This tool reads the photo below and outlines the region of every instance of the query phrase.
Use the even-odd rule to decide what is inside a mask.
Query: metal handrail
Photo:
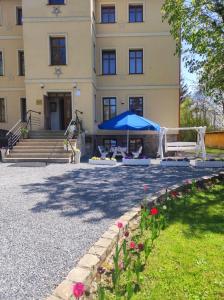
[[[7,136],[11,133],[12,133],[15,128],[20,124],[21,124],[22,120],[21,122],[21,118],[8,132],[6,135]]]
[[[32,128],[32,113],[41,114],[41,112],[37,112],[32,110],[28,110],[26,113],[26,122],[23,122],[21,119],[7,132],[6,136],[9,136],[8,143],[8,148],[12,149],[14,145],[18,142],[22,135],[22,131],[21,133],[22,128],[26,128],[29,132],[29,127]]]
[[[64,135],[66,138],[66,140],[70,146],[72,150],[73,159],[74,161],[75,155],[75,151],[71,141],[74,135],[74,132],[71,131],[71,127],[74,123],[77,126],[78,130],[81,128],[82,128],[81,122],[78,116],[78,113],[82,114],[84,113],[78,110],[75,110],[75,115],[71,120],[64,134]],[[80,128],[79,127],[80,125]],[[80,132],[79,133],[80,135]]]

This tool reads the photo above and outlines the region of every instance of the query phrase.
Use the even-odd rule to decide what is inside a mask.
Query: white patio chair
[[[100,153],[102,159],[105,159],[106,157],[109,153],[108,150],[107,152],[104,146],[98,146],[98,149]]]
[[[143,147],[141,146],[140,146],[137,152],[132,152],[132,153],[134,159],[140,158],[139,157],[142,152]]]

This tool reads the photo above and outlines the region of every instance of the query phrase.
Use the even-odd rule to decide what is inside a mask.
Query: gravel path
[[[33,299],[37,300],[44,299],[63,279],[75,265],[79,259],[113,222],[129,208],[141,200],[143,193],[142,185],[146,183],[150,185],[152,192],[188,178],[199,177],[213,172],[206,170],[197,171],[191,168],[177,169],[162,169],[157,166],[153,166],[149,168],[133,167],[96,167],[85,164],[79,165],[55,165],[31,167],[5,164],[0,164],[0,235],[1,239],[0,248],[0,300],[22,300]]]

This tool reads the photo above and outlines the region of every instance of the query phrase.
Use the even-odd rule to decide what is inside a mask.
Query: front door
[[[48,97],[45,98],[45,129],[54,130],[65,130],[71,120],[72,116],[71,97],[71,93],[48,93]]]

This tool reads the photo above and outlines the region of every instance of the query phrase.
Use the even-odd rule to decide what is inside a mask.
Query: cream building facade
[[[175,43],[170,35],[168,23],[162,21],[161,8],[163,0],[58,0],[0,0],[0,129],[9,129],[21,118],[26,110],[41,112],[41,118],[40,129],[65,130],[76,109],[84,113],[81,116],[86,134],[86,141],[90,148],[97,144],[113,145],[125,143],[125,132],[108,132],[99,130],[98,125],[105,120],[130,109],[139,114],[158,123],[162,126],[175,127],[179,126],[179,58],[174,56],[175,48]],[[131,136],[130,146],[133,150],[142,142],[146,148],[152,134],[141,132]]]

